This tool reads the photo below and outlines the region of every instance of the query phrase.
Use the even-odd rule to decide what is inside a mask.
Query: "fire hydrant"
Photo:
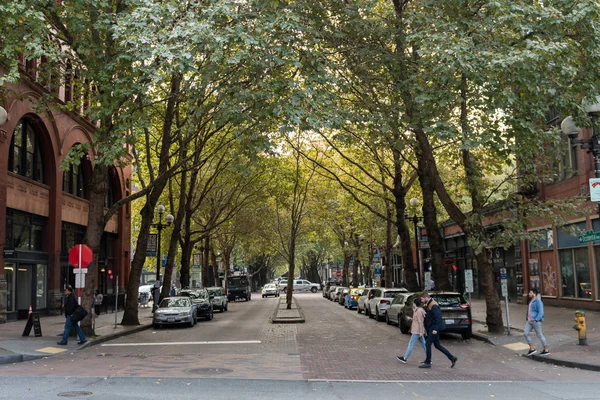
[[[576,324],[573,328],[578,331],[579,346],[580,345],[587,345],[586,330],[585,311],[579,310],[575,312],[575,320]]]

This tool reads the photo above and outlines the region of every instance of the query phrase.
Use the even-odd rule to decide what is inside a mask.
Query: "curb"
[[[83,345],[82,345],[70,351],[72,352],[76,352],[85,348],[101,344],[114,339],[136,333],[152,328],[152,324],[146,324],[144,325],[140,325],[132,329],[114,334],[104,335],[95,339],[90,339]],[[17,363],[35,360],[43,358],[53,357],[55,355],[42,354],[44,355],[24,354],[8,354],[6,355],[0,355],[0,365]]]
[[[533,355],[528,357],[539,362],[562,366],[566,367],[586,370],[595,371],[600,371],[600,365],[596,365],[560,359],[556,359],[550,358],[547,356]]]
[[[298,323],[305,323],[306,319],[304,314],[295,297],[292,297],[293,303],[296,303],[296,308],[299,314],[299,318],[287,318],[285,319],[277,317],[281,302],[282,301],[278,301],[272,315],[270,319],[272,323],[287,324]]]

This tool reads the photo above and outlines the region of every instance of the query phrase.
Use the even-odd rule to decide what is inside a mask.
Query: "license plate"
[[[174,322],[175,320],[175,318],[167,318],[167,322]]]
[[[445,322],[447,324],[454,324],[455,322],[455,320],[453,319],[446,319]]]

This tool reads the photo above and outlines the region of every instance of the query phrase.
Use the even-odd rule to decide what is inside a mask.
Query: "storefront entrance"
[[[47,264],[41,264],[14,262],[10,262],[5,265],[5,275],[7,282],[7,316],[9,320],[24,319],[28,318],[29,307],[31,306],[33,311],[41,311],[43,315],[46,313],[48,292],[47,289]]]

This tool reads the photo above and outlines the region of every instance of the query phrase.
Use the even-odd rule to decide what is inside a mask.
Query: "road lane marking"
[[[263,343],[259,340],[247,340],[245,341],[204,341],[182,342],[167,342],[145,343],[119,343],[105,344],[101,344],[101,346],[106,347],[112,347],[135,346],[158,346],[181,345],[203,345],[236,344],[259,344]]]

